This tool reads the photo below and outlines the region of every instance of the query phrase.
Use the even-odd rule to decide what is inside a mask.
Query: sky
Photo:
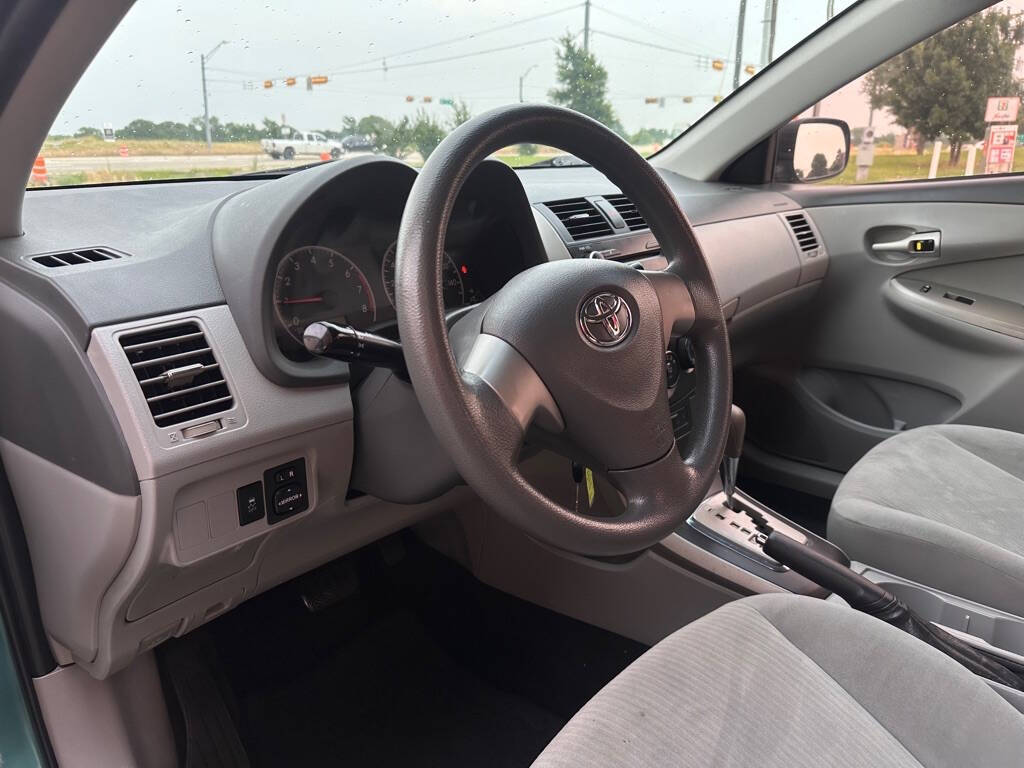
[[[440,104],[442,98],[463,99],[475,114],[517,100],[521,75],[525,101],[543,101],[555,83],[556,37],[583,32],[585,11],[582,0],[389,0],[273,2],[266,0],[138,0],[79,82],[53,127],[53,133],[72,133],[81,126],[123,125],[135,118],[186,122],[203,112],[200,56],[226,41],[211,57],[207,70],[210,113],[225,122],[261,122],[265,116],[302,128],[340,130],[342,117],[379,114],[392,119],[424,109],[443,119],[449,108]],[[609,73],[609,97],[623,125],[631,132],[645,126],[680,132],[713,106],[715,94],[726,95],[732,88],[739,0],[593,0],[590,12],[590,46]],[[827,0],[778,0],[775,57],[826,21]],[[743,39],[742,65],[762,66],[765,0],[748,0]],[[328,83],[306,90],[305,75],[327,75]],[[297,85],[287,88],[279,78],[299,77]],[[834,0],[837,14],[853,0]],[[645,105],[644,98],[664,98],[664,104]],[[714,70],[713,59],[725,61],[724,71]],[[272,89],[262,87],[265,79],[275,79]]]

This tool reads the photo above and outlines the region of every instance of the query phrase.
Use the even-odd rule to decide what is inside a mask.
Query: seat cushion
[[[606,686],[568,723],[533,764],[540,767],[599,766],[641,768],[668,766],[753,766],[787,768],[842,766],[978,766],[1019,768],[1024,754],[1024,717],[975,676],[933,648],[884,623],[840,605],[811,598],[776,594],[742,599],[717,610],[663,640]]]
[[[851,558],[941,590],[1024,616],[1024,435],[982,427],[947,425],[914,429],[884,441],[863,457],[843,479],[833,501],[828,524],[828,538],[846,551]]]

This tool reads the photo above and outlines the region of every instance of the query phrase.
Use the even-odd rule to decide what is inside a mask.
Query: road
[[[48,171],[53,174],[96,171],[125,172],[148,170],[189,171],[195,169],[231,169],[240,172],[288,167],[318,161],[316,156],[299,156],[292,160],[275,160],[264,154],[235,154],[231,155],[187,155],[108,157],[55,157],[45,158]]]

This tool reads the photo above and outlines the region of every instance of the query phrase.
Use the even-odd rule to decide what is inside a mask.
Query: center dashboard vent
[[[611,225],[594,205],[583,197],[544,203],[547,207],[560,221],[574,241],[610,235],[614,232]]]
[[[786,214],[785,219],[791,228],[801,250],[805,252],[816,250],[819,244],[816,236],[804,213]]]
[[[644,218],[640,213],[634,203],[625,195],[617,195],[605,196],[605,200],[614,207],[623,219],[630,232],[649,228]]]
[[[225,378],[201,327],[195,321],[177,324],[123,335],[118,339],[139,383],[157,427],[166,427],[228,410],[233,407],[233,399]]]
[[[124,255],[105,247],[95,247],[40,255],[32,257],[32,261],[42,266],[49,268],[83,265],[93,263],[120,259],[125,257]]]

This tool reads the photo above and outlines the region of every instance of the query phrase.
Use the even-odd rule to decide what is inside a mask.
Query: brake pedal
[[[326,609],[356,594],[359,588],[359,582],[354,568],[348,562],[340,561],[309,573],[302,581],[301,601],[309,612],[316,613]]]

